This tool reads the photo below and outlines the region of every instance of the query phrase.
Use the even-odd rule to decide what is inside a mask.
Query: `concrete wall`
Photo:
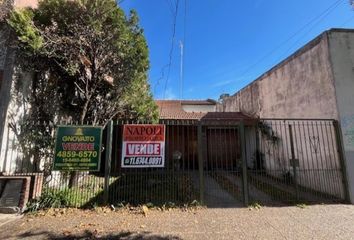
[[[284,61],[232,96],[225,99],[218,107],[218,111],[240,111],[255,116],[263,118],[327,118],[338,119],[336,104],[335,92],[329,59],[328,44],[326,32],[320,36],[290,57]]]
[[[322,34],[292,55],[261,76],[253,82],[232,96],[224,98],[218,106],[216,110],[230,112],[239,111],[256,117],[289,119],[293,118],[314,119],[340,119],[337,106],[338,88],[336,92],[338,81],[335,82],[334,74],[338,75],[345,81],[351,80],[350,84],[345,82],[342,86],[345,94],[340,97],[343,103],[338,103],[338,105],[343,105],[345,101],[347,108],[346,117],[352,119],[352,128],[347,128],[353,133],[352,142],[354,151],[354,111],[352,106],[354,102],[354,54],[349,53],[348,49],[354,50],[354,33],[350,34],[353,39],[348,40],[342,39],[342,36],[338,36],[339,46],[333,46],[330,51],[329,47],[331,38],[331,46],[333,36],[337,36],[337,31],[333,30]],[[327,150],[332,147],[332,143],[323,140],[322,129],[320,131],[296,132],[293,133],[303,140],[301,144],[295,143],[295,154],[300,163],[298,180],[300,185],[322,192],[333,193],[331,189],[323,188],[325,179],[339,186],[335,196],[344,197],[344,190],[341,183],[341,173],[334,179],[330,172],[320,171],[323,176],[306,175],[306,168],[314,170],[323,169],[340,169],[340,160],[335,147],[333,151]],[[289,164],[291,156],[279,154],[285,146],[289,148],[289,144],[280,147],[275,153],[269,152],[265,164],[267,170],[272,175],[282,174],[281,171],[274,173],[273,169],[292,172]],[[321,145],[320,151],[316,153],[304,153],[303,149],[311,149],[311,139],[320,139]],[[332,51],[338,56],[338,68],[337,73],[333,73],[331,61]],[[288,142],[288,129],[281,131],[275,130],[276,135],[281,136],[280,142]],[[349,181],[354,183],[354,161],[347,166],[353,173]],[[347,46],[347,44],[352,41],[353,45]],[[343,48],[339,53],[337,48]],[[354,200],[354,185],[352,199]],[[330,135],[336,135],[333,131]],[[354,160],[354,152],[350,152],[353,156]]]
[[[4,45],[5,41],[1,41],[0,52],[2,57],[0,69],[3,70],[3,76],[2,85],[0,91],[0,171],[4,171],[3,167],[6,166],[4,159],[4,156],[9,138],[8,117],[12,95],[13,81],[14,59],[14,52],[8,48]],[[0,36],[1,40],[5,36]]]
[[[4,26],[0,26],[0,68],[3,72],[3,78],[0,89],[0,172],[2,171],[13,172],[16,168],[15,161],[21,153],[19,153],[18,144],[15,134],[8,126],[11,121],[18,121],[24,112],[23,107],[15,96],[17,96],[14,85],[15,57],[14,50],[7,46],[7,32],[4,28]],[[38,0],[13,0],[14,8],[33,7],[38,7]],[[17,89],[25,95],[26,89],[27,91],[29,86],[22,84],[22,89]],[[27,83],[31,82],[26,80],[30,76],[26,76],[22,82]]]
[[[331,59],[333,70],[338,108],[343,140],[348,180],[349,184],[349,193],[353,204],[354,202],[354,30],[350,31],[339,31],[329,33],[329,46]]]

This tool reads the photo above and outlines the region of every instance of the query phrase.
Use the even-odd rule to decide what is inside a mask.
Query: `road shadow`
[[[163,236],[154,234],[150,232],[131,232],[127,231],[107,234],[108,235],[97,233],[99,232],[88,230],[83,231],[85,232],[79,233],[70,233],[56,234],[48,232],[26,232],[22,234],[11,236],[20,239],[26,238],[27,239],[37,239],[60,240],[89,240],[93,239],[106,240],[117,240],[115,239],[124,240],[182,240],[182,238],[175,236],[169,235]]]

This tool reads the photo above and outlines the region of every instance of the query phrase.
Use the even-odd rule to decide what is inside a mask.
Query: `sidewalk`
[[[272,239],[319,239],[323,240],[348,239],[354,239],[354,205],[315,205],[313,206],[289,207],[262,207],[258,209],[241,208],[184,210],[174,209],[167,211],[149,210],[146,216],[140,212],[125,210],[121,210],[113,212],[108,210],[93,211],[73,210],[58,210],[38,216],[29,216],[16,220],[16,224],[10,224],[0,227],[0,239],[25,239],[29,240],[36,239],[109,239],[142,240],[193,239]]]
[[[23,217],[21,216],[23,215],[11,214],[4,214],[0,213],[0,228],[1,228],[5,225],[12,222],[17,220]]]

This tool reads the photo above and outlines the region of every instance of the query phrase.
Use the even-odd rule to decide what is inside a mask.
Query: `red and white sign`
[[[132,124],[128,125],[124,125],[123,132],[122,160],[121,165],[122,168],[135,168],[158,167],[164,167],[165,159],[164,157],[165,153],[165,125],[135,125]]]

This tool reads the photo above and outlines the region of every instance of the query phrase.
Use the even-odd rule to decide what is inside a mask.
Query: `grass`
[[[109,199],[112,204],[122,203],[128,203],[134,205],[149,203],[156,205],[162,205],[168,203],[183,204],[191,202],[194,200],[196,195],[193,188],[192,182],[188,174],[171,174],[163,173],[165,174],[136,173],[130,174],[122,175],[110,185],[109,194],[110,199]]]

